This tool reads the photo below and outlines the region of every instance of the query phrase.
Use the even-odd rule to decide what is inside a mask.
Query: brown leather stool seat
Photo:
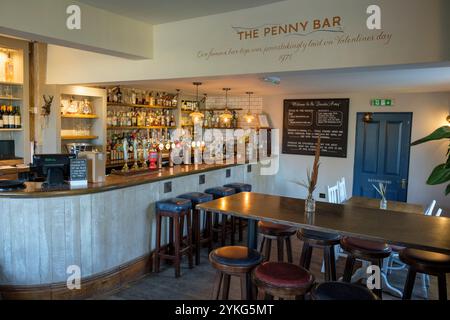
[[[403,294],[403,299],[411,299],[412,293],[417,272],[437,276],[438,280],[439,299],[445,301],[447,300],[446,274],[450,272],[450,255],[413,249],[407,248],[399,253],[400,260],[409,266],[408,274]]]
[[[264,262],[253,270],[253,279],[259,291],[259,297],[261,297],[265,294],[273,297],[286,298],[292,298],[303,297],[311,288],[314,282],[314,276],[307,270],[299,266],[290,263],[278,262]]]
[[[310,267],[313,249],[314,247],[323,248],[323,259],[325,266],[325,281],[336,281],[337,276],[336,275],[335,253],[334,249],[340,242],[341,237],[337,234],[309,230],[303,229],[297,230],[297,237],[303,242],[303,246],[301,255],[300,260],[300,266],[310,270]]]
[[[312,290],[311,295],[311,300],[350,300],[354,301],[359,300],[378,300],[377,296],[364,286],[342,282],[325,282],[318,285]]]
[[[265,251],[264,255],[266,260],[270,260],[272,243],[272,240],[277,240],[278,262],[284,262],[284,243],[286,243],[287,258],[289,263],[292,263],[292,247],[290,237],[295,234],[296,228],[280,224],[272,223],[271,222],[259,221],[258,224],[258,231],[262,239],[262,240],[259,252],[262,254],[265,248]]]
[[[250,280],[250,272],[258,265],[262,262],[262,257],[258,251],[241,246],[225,246],[211,251],[209,258],[212,265],[217,271],[216,279],[213,292],[213,299],[219,299],[221,288],[222,290],[222,299],[225,300],[229,297],[230,282],[231,276],[239,276],[241,283],[241,299],[246,300],[251,299],[251,294],[252,288],[248,288],[247,284]]]
[[[368,261],[382,269],[384,259],[390,256],[392,251],[389,245],[385,243],[381,242],[367,240],[350,237],[342,237],[340,246],[348,253],[343,279],[344,282],[351,282],[351,279],[355,262],[357,258],[358,259]],[[375,294],[380,298],[382,298],[382,289],[374,289]]]

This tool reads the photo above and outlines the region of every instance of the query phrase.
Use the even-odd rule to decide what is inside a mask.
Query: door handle
[[[407,187],[407,180],[405,179],[401,179],[400,184],[401,184],[401,188],[403,189],[406,189]]]

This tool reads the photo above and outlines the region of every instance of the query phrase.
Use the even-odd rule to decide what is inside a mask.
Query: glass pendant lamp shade
[[[203,120],[204,116],[205,115],[201,112],[199,110],[198,90],[199,86],[203,83],[199,82],[195,82],[193,83],[196,87],[196,108],[194,112],[190,113],[190,116],[194,124],[195,124]]]
[[[247,95],[248,93],[249,98],[248,109],[247,113],[244,116],[244,120],[249,124],[250,124],[254,121],[255,117],[254,116],[250,111],[250,96],[254,93],[252,92],[246,92]]]
[[[224,112],[218,117],[224,122],[227,122],[233,119],[233,115],[228,109],[228,91],[232,89],[229,88],[224,88],[222,89],[226,92],[225,103],[225,108]]]

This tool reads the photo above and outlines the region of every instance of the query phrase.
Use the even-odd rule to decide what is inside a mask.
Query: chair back
[[[433,200],[429,206],[427,208],[424,213],[425,215],[430,216],[433,214],[433,211],[436,204],[436,200]]]
[[[336,186],[328,186],[328,202],[338,204],[340,203],[339,194],[339,189],[338,185],[334,185]]]
[[[345,202],[347,200],[347,196],[346,187],[345,177],[342,177],[337,183],[339,190],[339,203]]]
[[[440,208],[439,208],[436,213],[435,215],[436,217],[440,217],[442,213],[443,210]]]

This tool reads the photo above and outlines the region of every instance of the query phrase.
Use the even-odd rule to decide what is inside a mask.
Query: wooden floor
[[[201,264],[191,269],[188,268],[186,258],[184,258],[182,268],[182,276],[176,280],[174,276],[174,269],[168,265],[162,265],[161,273],[155,274],[151,274],[117,291],[101,296],[95,297],[95,299],[131,300],[206,300],[211,299],[212,289],[214,281],[215,271],[208,262],[207,249],[202,249]],[[321,249],[314,249],[311,267],[311,271],[315,276],[317,282],[322,282],[324,277],[323,273],[321,273],[322,253]],[[404,282],[406,278],[406,270],[395,271],[389,276],[389,280],[394,286],[403,290]],[[236,279],[231,281],[230,298],[233,300],[240,299],[240,283]],[[421,280],[418,275],[413,294],[413,299],[424,299],[424,293]],[[294,263],[298,263],[300,255],[302,242],[294,237],[292,237],[293,245]],[[437,281],[435,277],[431,277],[431,282],[429,290],[429,299],[437,299]],[[337,273],[338,277],[342,276],[345,264],[345,260],[341,257],[337,263]],[[388,300],[396,300],[398,298],[384,292],[383,299]],[[274,246],[272,250],[272,259],[276,261],[276,247]],[[447,283],[449,283],[450,277],[447,277]]]

